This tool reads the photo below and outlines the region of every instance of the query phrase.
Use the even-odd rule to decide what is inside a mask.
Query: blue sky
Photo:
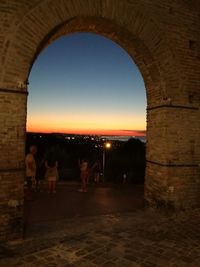
[[[146,130],[146,94],[143,79],[137,67],[125,50],[111,40],[99,35],[88,33],[74,33],[62,37],[52,43],[41,53],[35,62],[31,71],[29,78],[28,120],[27,125],[27,129],[31,131],[60,132],[83,132],[81,133],[96,131],[141,130]]]

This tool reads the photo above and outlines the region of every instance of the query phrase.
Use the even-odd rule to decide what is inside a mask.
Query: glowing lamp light
[[[111,146],[111,143],[107,142],[106,144],[105,142],[105,147],[108,148],[112,147]]]

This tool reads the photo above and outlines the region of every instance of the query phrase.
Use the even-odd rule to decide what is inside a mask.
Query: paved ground
[[[25,203],[25,216],[26,224],[28,228],[33,225],[39,222],[50,222],[68,218],[99,215],[106,214],[110,214],[118,212],[128,212],[144,208],[143,189],[143,185],[124,184],[114,185],[113,184],[99,185],[89,184],[87,193],[82,193],[78,192],[79,187],[79,183],[62,183],[57,185],[57,193],[54,195],[48,194],[46,190],[42,193],[35,193],[34,201]],[[27,229],[27,234],[29,234],[29,230]]]
[[[23,242],[11,243],[8,248],[4,247],[4,256],[0,261],[0,267],[12,267],[17,266],[38,267],[42,266],[51,267],[55,266],[62,267],[200,267],[200,212],[196,210],[187,213],[171,214],[165,214],[143,209],[136,205],[130,210],[122,211],[123,205],[119,206],[114,200],[119,195],[123,200],[123,194],[130,195],[126,192],[131,192],[131,189],[125,189],[119,192],[116,188],[108,190],[108,188],[101,188],[97,198],[101,198],[105,200],[96,200],[101,211],[89,213],[74,212],[71,216],[65,217],[66,213],[61,213],[61,217],[57,214],[59,220],[51,220],[47,223],[43,218],[42,214],[35,216],[31,213],[29,220],[29,227],[26,239]],[[32,203],[32,212],[36,206],[42,207],[45,201],[41,195],[39,200]],[[79,196],[82,203],[87,203],[87,197],[89,200],[93,190],[91,187],[91,193]],[[115,205],[113,209],[103,209],[100,204],[103,203],[106,207]],[[56,201],[62,193],[60,192],[50,200]],[[139,198],[140,187],[137,194],[135,195],[135,199]],[[111,205],[104,204],[112,198]],[[112,211],[109,215],[106,211]],[[74,206],[73,200],[71,205]],[[133,189],[132,193],[136,193]],[[72,190],[68,188],[67,191]],[[50,220],[52,216],[49,215]]]

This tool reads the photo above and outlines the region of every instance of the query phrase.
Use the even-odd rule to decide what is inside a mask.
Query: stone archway
[[[200,184],[200,142],[199,138],[200,126],[199,106],[200,102],[199,89],[200,85],[199,48],[199,11],[186,2],[180,5],[179,0],[172,4],[156,0],[151,2],[144,0],[140,1],[132,0],[109,0],[88,1],[68,0],[48,0],[36,1],[14,1],[8,5],[5,1],[2,5],[1,13],[0,43],[1,55],[0,78],[0,106],[1,136],[0,145],[1,149],[0,176],[1,189],[0,204],[1,215],[0,220],[0,239],[5,240],[18,237],[22,234],[23,214],[23,190],[26,114],[28,77],[31,67],[40,51],[51,42],[60,36],[74,31],[89,31],[101,34],[117,42],[133,57],[143,76],[147,91],[147,141],[145,195],[146,200],[150,206],[177,209],[199,206]],[[183,22],[189,20],[187,28],[183,28]],[[179,8],[184,12],[178,13]]]

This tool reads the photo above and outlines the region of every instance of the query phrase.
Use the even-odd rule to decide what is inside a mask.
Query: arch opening
[[[161,93],[164,94],[164,89],[162,89],[162,85],[161,80],[159,69],[155,62],[154,58],[142,40],[135,36],[130,32],[122,27],[109,20],[104,18],[92,17],[79,17],[70,20],[61,24],[57,26],[48,33],[40,42],[32,59],[26,80],[28,81],[28,77],[35,60],[36,60],[42,50],[46,47],[51,43],[60,37],[72,33],[84,32],[88,32],[101,35],[111,40],[116,43],[126,51],[138,67],[141,73],[144,80],[147,96],[147,106],[151,106],[153,101],[151,99],[150,92],[152,95],[152,90],[156,91],[157,94]]]
[[[105,125],[100,125],[102,127],[101,132],[94,128],[92,133],[87,131],[86,128],[78,131],[71,129],[61,131],[61,134],[55,134],[49,135],[42,133],[35,124],[36,130],[40,134],[32,133],[28,134],[28,144],[27,148],[32,144],[36,144],[41,153],[54,151],[60,159],[59,166],[60,180],[66,181],[71,180],[77,182],[79,175],[77,171],[77,164],[79,157],[84,154],[89,161],[89,166],[91,170],[90,183],[89,191],[93,182],[94,174],[92,170],[97,157],[100,162],[101,173],[98,185],[102,187],[103,183],[112,183],[115,188],[117,184],[123,183],[123,171],[126,176],[126,182],[124,190],[132,184],[138,185],[131,189],[133,190],[124,191],[124,199],[130,200],[131,196],[138,199],[131,201],[138,204],[138,208],[143,207],[143,186],[145,166],[145,146],[143,142],[130,138],[136,135],[144,140],[146,117],[144,114],[137,117],[134,113],[141,112],[142,107],[138,112],[138,103],[139,99],[144,110],[146,105],[144,97],[145,90],[142,78],[135,64],[125,51],[116,44],[104,37],[90,33],[78,33],[74,34],[68,34],[65,38],[61,38],[53,43],[53,48],[46,53],[46,48],[42,56],[48,66],[48,70],[44,71],[45,66],[36,62],[32,71],[37,74],[31,73],[30,82],[30,98],[38,98],[43,104],[46,111],[45,101],[51,98],[53,88],[55,87],[55,93],[53,97],[53,103],[49,106],[54,107],[49,116],[51,120],[55,118],[52,122],[52,127],[57,127],[53,124],[64,114],[64,105],[73,107],[73,111],[67,108],[68,113],[77,113],[76,109],[83,105],[83,110],[78,112],[80,117],[84,110],[90,108],[90,113],[86,113],[89,121],[91,114],[98,123],[101,124],[100,116],[103,112]],[[87,56],[78,62],[81,66],[81,76],[78,70],[79,66],[75,63],[77,59],[83,51],[79,45],[73,52],[71,46],[76,47],[75,42],[82,42],[82,48]],[[43,126],[47,121],[49,117],[43,118],[43,111],[39,106],[36,107],[36,118],[33,123],[39,121],[41,116],[43,120]],[[112,142],[112,148],[110,153],[103,150],[103,145],[107,139]],[[84,71],[85,68],[98,66],[98,63],[103,65],[97,71],[88,73]],[[73,64],[72,71],[65,65],[63,65],[62,58],[64,58]],[[31,103],[32,111],[28,111],[28,122],[32,112],[37,102]],[[119,124],[118,129],[111,130],[114,121],[118,121]],[[55,117],[56,108],[57,104],[63,112]],[[56,61],[47,60],[57,48],[59,52],[51,57]],[[92,98],[84,105],[84,93],[89,94],[86,98]],[[60,128],[51,128],[46,132],[59,132]],[[106,167],[104,172],[102,158],[106,156]],[[91,44],[90,48],[96,51],[92,53],[85,48]],[[120,59],[122,67],[114,66]],[[33,94],[36,85],[40,88],[37,93]],[[62,68],[67,74],[67,78],[62,78],[63,73]],[[139,118],[141,121],[142,129],[138,129]],[[116,201],[116,205],[123,212],[123,208]],[[92,60],[90,53],[94,58],[96,53],[101,55]],[[65,56],[62,47],[69,51]],[[95,81],[91,80],[92,75],[97,76]],[[130,127],[124,124],[127,118]],[[38,82],[33,85],[35,79],[39,79],[40,83]],[[70,80],[70,84],[66,85],[65,80]],[[90,212],[95,213],[95,204],[94,207]],[[47,85],[48,89],[44,87],[46,78]],[[73,76],[77,76],[75,80],[69,78]],[[133,109],[130,115],[126,111]],[[34,128],[28,127],[28,131],[34,130]],[[25,214],[27,214],[27,206],[25,205]],[[64,90],[59,90],[59,87],[65,87]],[[83,71],[87,76],[83,79]],[[98,192],[95,191],[97,196],[95,199],[98,200]],[[111,201],[108,196],[108,206]],[[59,40],[62,45],[58,48]],[[101,86],[101,79],[105,80]],[[33,203],[32,210],[36,210]],[[128,76],[133,76],[134,81]],[[64,80],[59,85],[59,80]],[[131,204],[127,203],[126,209]],[[84,61],[90,61],[83,65]],[[81,122],[73,122],[78,125]],[[125,141],[119,141],[121,137]],[[107,212],[101,208],[101,212]],[[74,208],[78,210],[77,204]],[[81,88],[77,89],[80,85],[81,80]],[[68,97],[71,101],[66,101]],[[138,100],[134,102],[134,97]],[[134,119],[130,122],[130,117]],[[43,210],[42,215],[46,215]],[[99,48],[96,47],[99,42]],[[134,204],[132,209],[136,208]],[[111,205],[109,211],[113,208]],[[123,85],[122,89],[118,88]],[[92,96],[97,93],[96,97]],[[71,47],[67,47],[69,43]],[[76,69],[78,73],[74,73]],[[49,75],[52,79],[48,79]],[[75,83],[78,79],[79,83]],[[66,124],[63,120],[62,124]],[[109,129],[105,128],[109,125]],[[114,51],[112,55],[112,48]],[[91,125],[95,123],[94,120]]]

